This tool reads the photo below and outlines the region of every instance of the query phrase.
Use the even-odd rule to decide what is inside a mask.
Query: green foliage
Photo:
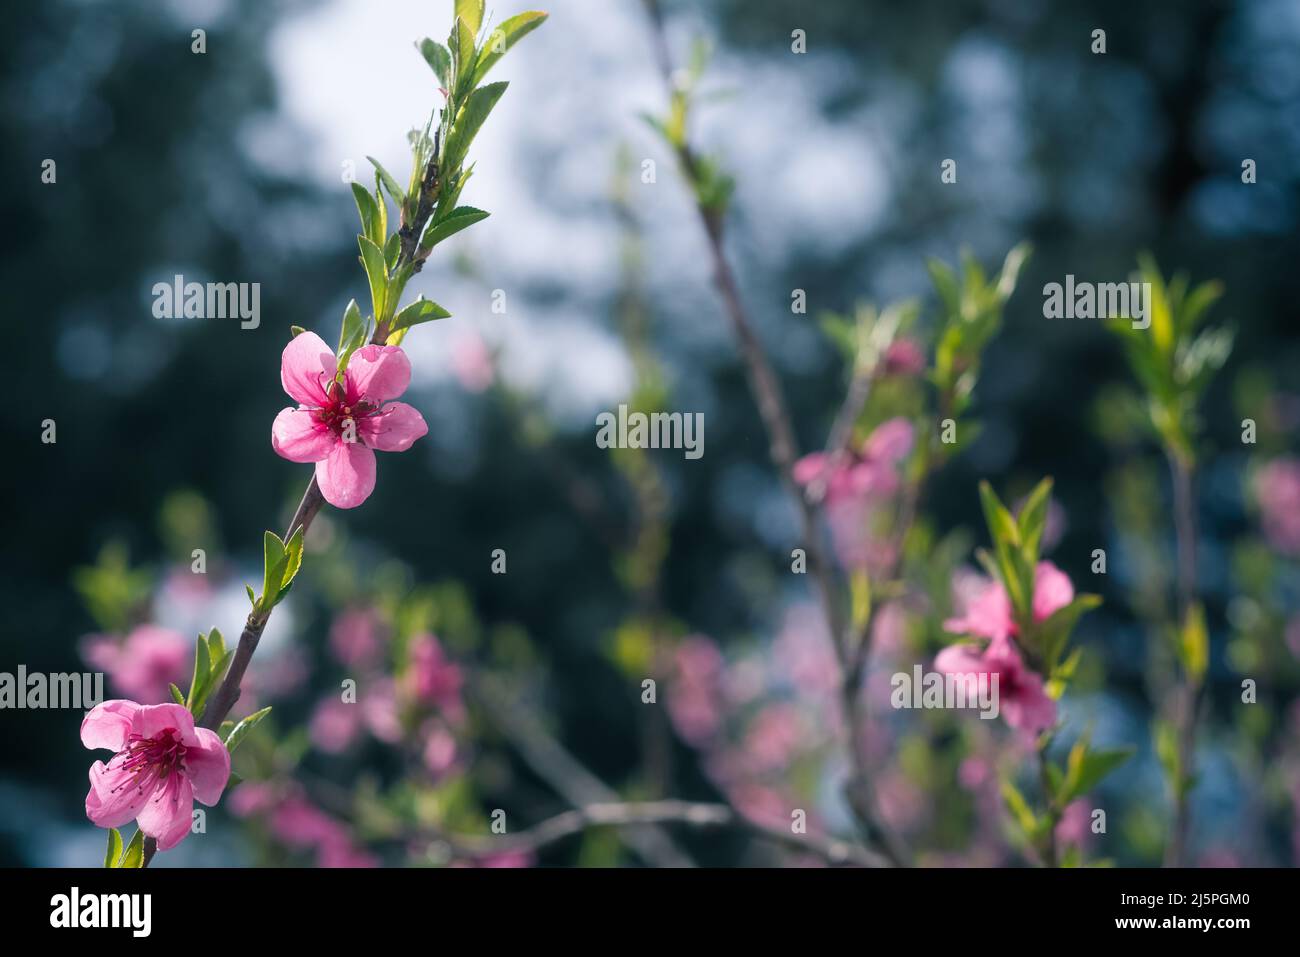
[[[180,702],[189,709],[197,719],[201,717],[208,697],[221,681],[234,653],[226,650],[224,638],[218,629],[214,628],[206,636],[200,635],[196,642],[195,660],[189,694]],[[172,685],[173,699],[177,697],[179,690]]]
[[[264,575],[262,592],[255,602],[255,612],[262,616],[268,615],[273,607],[281,601],[288,592],[301,566],[303,554],[303,530],[299,526],[286,544],[274,532],[266,531],[264,535]]]
[[[127,549],[121,542],[111,541],[101,548],[95,565],[79,567],[72,574],[73,583],[95,622],[106,632],[119,633],[127,629],[147,599],[151,588],[152,574],[146,569],[133,569],[129,566]]]
[[[116,868],[120,859],[123,846],[122,838],[119,831],[115,828],[110,828],[108,833],[107,844],[104,862],[104,868]]]
[[[225,738],[225,744],[228,750],[232,753],[255,727],[269,714],[272,708],[268,706],[247,716],[236,724],[231,725],[230,729]],[[223,729],[231,722],[223,722]]]
[[[1106,324],[1122,341],[1125,357],[1146,398],[1147,423],[1162,445],[1171,453],[1187,463],[1193,461],[1198,425],[1195,418],[1195,407],[1215,373],[1224,366],[1231,353],[1235,333],[1228,327],[1200,329],[1212,305],[1222,296],[1223,286],[1217,281],[1208,281],[1191,288],[1187,277],[1181,274],[1166,282],[1152,256],[1140,255],[1137,280],[1150,285],[1149,327],[1135,328],[1132,317],[1120,317]]]

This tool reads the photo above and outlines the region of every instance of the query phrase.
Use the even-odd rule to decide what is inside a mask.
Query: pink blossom
[[[880,424],[866,440],[860,454],[849,452],[838,455],[828,455],[822,452],[807,454],[795,464],[793,476],[797,483],[806,486],[818,481],[825,482],[826,501],[832,504],[840,501],[887,497],[895,491],[898,483],[896,466],[911,450],[913,439],[913,427],[907,419],[895,418]]]
[[[1013,618],[1011,603],[1001,582],[990,582],[967,606],[963,615],[945,621],[942,626],[949,632],[999,640],[1019,633]],[[1032,605],[1034,620],[1040,623],[1073,600],[1074,592],[1069,578],[1052,563],[1044,561],[1039,563],[1035,572],[1035,585]]]
[[[374,489],[376,470],[374,450],[401,452],[428,431],[420,412],[405,403],[391,401],[404,393],[410,383],[410,362],[399,347],[368,345],[353,353],[341,383],[336,382],[336,356],[316,334],[304,331],[292,339],[282,352],[281,379],[285,392],[300,403],[298,409],[286,408],[277,415],[271,432],[274,451],[291,461],[316,464],[316,478],[325,499],[337,508],[353,508],[363,503]]]
[[[915,376],[924,371],[926,363],[926,357],[920,346],[915,340],[908,338],[901,338],[891,343],[887,349],[884,358],[884,373],[889,375]]]
[[[423,703],[435,706],[456,721],[463,713],[461,690],[463,679],[461,668],[447,657],[440,642],[434,635],[425,633],[413,637],[409,649],[409,669],[406,676],[409,688],[416,699]]]
[[[1292,457],[1281,457],[1260,468],[1253,478],[1253,491],[1261,512],[1261,523],[1266,539],[1281,553],[1292,556],[1300,556],[1300,459]]]
[[[191,645],[179,632],[146,623],[134,629],[120,642],[109,636],[90,636],[83,641],[80,652],[88,664],[107,673],[112,687],[120,694],[130,699],[151,702],[169,701],[169,683],[182,682],[189,676]]]
[[[347,609],[336,618],[330,632],[330,646],[336,658],[343,664],[351,668],[365,668],[376,663],[382,650],[382,646],[377,617],[373,611],[366,609]]]
[[[280,842],[291,848],[305,848],[328,844],[346,844],[349,839],[346,829],[336,820],[302,797],[292,796],[287,798],[276,807],[270,817],[269,823],[271,831]]]
[[[445,724],[434,720],[424,729],[425,740],[422,750],[422,756],[425,766],[435,778],[444,774],[454,765],[457,754],[456,740]]]
[[[767,706],[756,716],[747,733],[745,741],[745,752],[752,770],[758,773],[783,769],[790,763],[800,746],[803,724],[797,709],[788,703],[778,703]]]
[[[175,704],[143,706],[129,700],[113,699],[96,706],[86,715],[81,728],[81,740],[86,748],[115,751],[109,762],[95,761],[90,770],[90,787],[85,804],[87,817],[99,827],[118,828],[135,819],[143,834],[156,839],[160,850],[167,850],[179,844],[190,832],[194,799],[210,806],[218,802],[230,775],[230,754],[216,733],[204,728],[195,728],[190,710]]]
[[[1058,843],[1079,846],[1085,845],[1091,834],[1091,811],[1086,800],[1079,799],[1068,804],[1062,813],[1055,832]]]
[[[696,746],[703,745],[716,733],[721,722],[720,687],[723,671],[723,658],[715,643],[707,637],[697,635],[686,638],[675,653],[676,670],[667,701],[667,707],[670,719],[683,739]]]
[[[952,645],[939,652],[934,663],[936,669],[944,674],[998,676],[997,699],[1001,715],[1011,727],[1033,734],[1052,726],[1056,720],[1056,704],[1046,693],[1041,677],[1025,667],[1019,654],[1008,638],[995,639],[981,654],[972,646],[963,644]]]
[[[362,715],[360,706],[354,703],[346,703],[334,695],[321,701],[316,707],[310,720],[309,729],[310,737],[314,745],[323,752],[334,754],[343,753],[357,738],[361,729]]]

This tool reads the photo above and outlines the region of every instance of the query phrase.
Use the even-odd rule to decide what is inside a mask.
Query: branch
[[[274,607],[261,614],[255,609],[247,618],[230,665],[222,681],[207,703],[199,726],[216,731],[239,699],[242,681]],[[429,162],[421,187],[421,198],[416,219],[400,228],[401,250],[393,273],[413,262],[418,273],[423,261],[415,259],[419,251],[416,242],[410,240],[411,235],[418,239],[435,208],[428,193],[438,189],[437,156]],[[283,538],[287,542],[300,527],[305,537],[310,525],[325,503],[314,473]],[[157,841],[153,838],[145,838],[142,866],[147,867],[157,852]],[[386,324],[378,322],[370,343],[383,346],[386,342],[389,332]]]
[[[833,865],[882,866],[880,859],[865,849],[837,839],[808,834],[800,835],[779,827],[769,827],[745,818],[727,804],[697,803],[678,800],[623,803],[594,803],[561,813],[521,832],[497,836],[436,834],[457,856],[480,859],[513,852],[534,852],[591,828],[605,826],[624,828],[636,826],[680,824],[702,829],[736,828],[791,849],[813,854]]]

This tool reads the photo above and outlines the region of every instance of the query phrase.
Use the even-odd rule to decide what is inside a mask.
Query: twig
[[[790,849],[811,853],[833,865],[882,866],[880,859],[866,850],[851,843],[819,835],[797,834],[780,827],[764,825],[744,817],[727,804],[697,803],[677,800],[590,804],[564,812],[520,832],[498,836],[458,835],[436,832],[435,837],[448,845],[457,856],[480,859],[507,853],[534,852],[594,827],[608,826],[624,828],[680,824],[702,829],[737,828]]]
[[[230,665],[222,681],[207,703],[198,725],[216,731],[239,699],[241,683],[272,612],[272,607],[262,614],[255,609],[247,618]],[[413,235],[417,241],[434,209],[429,192],[438,190],[437,155],[429,163],[421,185],[421,195],[416,219],[400,228],[401,250],[393,272],[397,272],[410,263],[417,273],[422,266],[422,260],[415,259],[419,251],[415,241],[410,240]],[[283,538],[286,543],[298,529],[302,529],[304,538],[313,520],[325,503],[314,473]],[[385,345],[389,334],[388,325],[379,321],[370,342],[375,345]],[[157,852],[157,844],[155,838],[145,838],[143,866],[147,867]]]
[[[618,794],[586,768],[552,736],[546,732],[537,718],[522,707],[517,696],[491,675],[479,675],[469,686],[470,694],[477,697],[491,719],[516,748],[524,761],[562,797],[574,807],[617,803]],[[695,867],[690,857],[675,844],[667,833],[654,826],[630,826],[622,833],[625,841],[649,863],[656,866],[679,867]]]
[[[1164,862],[1167,867],[1184,867],[1191,818],[1190,783],[1194,777],[1197,725],[1203,682],[1199,676],[1185,675],[1184,682],[1175,690],[1173,716],[1176,728],[1178,761],[1176,778],[1172,783],[1174,811]],[[1196,529],[1192,465],[1189,459],[1175,450],[1167,450],[1173,489],[1177,560],[1178,629],[1184,628],[1196,599]]]

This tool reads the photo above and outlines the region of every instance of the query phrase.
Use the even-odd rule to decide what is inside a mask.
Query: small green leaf
[[[448,317],[452,314],[436,303],[421,297],[400,311],[396,316],[390,328],[393,333],[426,322]]]
[[[126,848],[118,865],[119,868],[134,869],[143,867],[143,854],[144,832],[138,828]]]
[[[382,165],[378,160],[371,156],[365,157],[374,167],[383,185],[388,191],[390,196],[398,206],[404,205],[406,198],[405,192],[398,182]],[[380,240],[375,240],[377,244]]]
[[[179,705],[185,706],[186,702],[185,696],[174,683],[169,683],[169,689],[174,702]]]
[[[439,243],[454,234],[488,217],[490,213],[473,207],[463,206],[453,210],[435,224],[432,220],[426,229],[420,242],[421,250],[431,249]]]
[[[356,301],[352,298],[347,305],[342,319],[339,339],[336,352],[341,358],[346,349],[364,328],[364,322]]]
[[[1009,779],[1002,779],[1001,784],[1001,790],[1004,801],[1023,833],[1031,839],[1038,829],[1038,820],[1021,793]]]
[[[463,21],[468,27],[472,33],[477,34],[481,26],[485,7],[485,0],[455,0],[454,13],[455,17]]]
[[[251,585],[246,585],[246,591],[249,599],[255,608],[257,604],[257,598],[254,590]]]
[[[196,643],[196,653],[191,684],[185,703],[192,713],[195,711],[197,699],[208,679],[211,664],[207,642],[204,636],[200,634]]]
[[[252,729],[272,710],[269,706],[246,717],[233,727],[225,741],[228,751],[233,752]]]
[[[383,251],[377,244],[367,237],[358,237],[362,260],[368,279],[373,305],[373,313],[377,321],[381,322],[388,318],[386,308],[388,283],[386,261]]]
[[[104,868],[116,868],[121,855],[123,844],[120,832],[115,828],[110,828],[107,838],[107,845],[104,862]],[[171,686],[175,691],[175,685]]]
[[[417,46],[426,61],[434,72],[442,89],[450,92],[451,82],[451,54],[445,46],[425,37]]]
[[[215,662],[221,660],[224,656],[226,652],[226,647],[223,634],[214,626],[208,634],[207,639],[209,646],[209,656],[211,661]]]
[[[378,228],[379,214],[374,197],[360,184],[353,182],[351,187],[361,220],[363,234],[373,240],[379,232]]]
[[[1019,532],[1027,558],[1031,563],[1036,563],[1039,551],[1039,546],[1045,527],[1050,504],[1050,499],[1053,482],[1050,477],[1042,480],[1031,493],[1021,509],[1017,521]]]
[[[541,25],[548,18],[546,13],[535,11],[528,11],[507,19],[489,33],[485,40],[474,74],[472,86],[480,85],[488,71],[503,57],[505,53],[527,34]]]
[[[444,153],[444,167],[450,174],[459,170],[464,161],[471,143],[493,108],[509,84],[503,81],[484,85],[476,89],[471,93],[460,115],[455,123]]]
[[[229,776],[226,787],[227,792],[239,784],[243,782],[244,778],[236,772],[232,771]]]
[[[282,600],[287,593],[301,567],[304,549],[303,529],[300,525],[291,537],[285,548],[286,562],[282,577],[282,583],[276,599],[277,603]]]
[[[296,325],[291,325],[291,338],[295,338],[300,335],[307,331],[304,328]]]
[[[979,485],[980,499],[990,534],[995,544],[1003,543],[1018,547],[1020,543],[1019,527],[1015,520],[1000,500],[987,481],[981,481]]]
[[[1209,641],[1203,606],[1198,602],[1194,602],[1190,607],[1179,633],[1179,656],[1185,670],[1194,683],[1199,683],[1207,670],[1209,653]]]

